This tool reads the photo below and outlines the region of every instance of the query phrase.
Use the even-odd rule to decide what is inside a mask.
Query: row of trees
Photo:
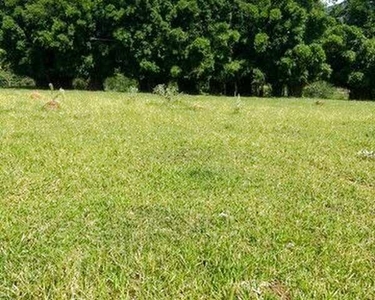
[[[301,96],[303,87],[307,84],[319,80],[329,80],[336,85],[348,88],[353,99],[375,99],[375,5],[373,0],[351,0],[329,9],[319,0],[58,0],[1,0],[0,5],[0,46],[4,62],[16,73],[34,78],[38,86],[45,87],[49,82],[68,88],[76,77],[89,79],[91,89],[101,89],[105,79],[117,71],[139,81],[141,90],[149,90],[159,83],[177,82],[180,89],[189,93],[213,93],[232,94],[236,92],[262,96],[266,84],[271,85],[273,95]]]

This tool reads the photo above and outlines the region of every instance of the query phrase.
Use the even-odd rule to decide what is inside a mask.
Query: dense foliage
[[[350,0],[329,10],[320,0],[121,0],[5,0],[0,2],[0,46],[5,52],[5,60],[17,74],[33,77],[39,87],[45,87],[50,82],[67,88],[71,87],[75,78],[81,78],[88,81],[88,87],[101,90],[106,79],[119,72],[138,81],[141,90],[150,91],[158,84],[175,83],[184,92],[193,93],[244,94],[262,96],[265,92],[265,87],[271,87],[274,96],[301,96],[305,85],[321,80],[330,80],[333,84],[350,89],[352,98],[374,98],[375,43],[373,39],[375,18],[373,0]]]

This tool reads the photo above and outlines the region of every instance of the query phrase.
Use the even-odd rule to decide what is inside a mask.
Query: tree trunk
[[[35,81],[36,83],[36,87],[40,89],[47,89],[48,87],[49,81],[46,79],[37,78]]]
[[[370,100],[372,99],[371,94],[367,89],[363,88],[364,89],[352,89],[350,90],[349,99],[352,100]]]
[[[49,84],[53,84],[53,89],[57,90],[61,88],[66,89],[72,89],[72,83],[73,79],[71,78],[65,77],[61,77],[47,76],[44,78],[37,78],[36,81],[36,85],[38,88],[45,89],[49,89]]]
[[[103,84],[104,84],[102,79],[98,78],[90,78],[89,83],[88,89],[94,91],[103,90],[104,88]]]
[[[73,83],[72,85],[73,79],[71,78],[55,78],[57,79],[53,79],[52,82],[54,85],[55,90],[57,90],[61,88],[66,89],[72,89],[73,87]]]
[[[236,80],[234,83],[234,96],[235,98],[238,94],[238,84]]]
[[[298,98],[302,97],[303,91],[303,85],[290,85],[289,88],[289,95],[290,97],[294,97]]]
[[[272,85],[272,87],[273,95],[277,97],[283,97],[284,95],[283,96],[284,85],[279,83]]]

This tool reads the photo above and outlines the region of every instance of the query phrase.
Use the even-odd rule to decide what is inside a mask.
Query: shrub
[[[139,91],[138,87],[134,86],[133,86],[129,88],[128,92],[133,95],[137,94]]]
[[[14,75],[6,70],[2,69],[0,69],[0,87],[11,87],[11,83],[14,76]]]
[[[134,91],[134,89],[138,89],[138,83],[136,80],[129,78],[124,75],[120,73],[115,73],[114,76],[107,78],[104,83],[104,87],[105,91],[127,92]]]
[[[236,114],[240,112],[242,105],[241,97],[239,93],[236,98],[237,98],[235,104],[234,109],[234,113]]]
[[[175,84],[171,84],[171,82],[168,86],[164,84],[160,84],[155,87],[153,91],[153,93],[162,97],[165,98],[170,101],[174,99],[173,98],[179,94],[178,86]]]
[[[28,77],[17,77],[16,80],[16,82],[14,82],[15,86],[13,87],[28,88],[34,88],[36,85],[35,81],[32,78]]]
[[[337,92],[335,87],[329,83],[324,81],[319,81],[312,83],[305,87],[303,91],[303,96],[309,98],[330,99],[334,99],[334,97],[336,93]]]
[[[349,90],[342,88],[336,88],[335,91],[335,95],[334,93],[333,99],[338,100],[348,100],[349,98]]]
[[[74,89],[77,90],[87,90],[89,85],[89,84],[88,80],[81,78],[77,78],[73,80],[72,84]]]
[[[24,77],[15,75],[15,74],[8,70],[0,68],[0,87],[7,88],[28,88],[35,87],[35,81],[32,79],[28,77]]]
[[[160,84],[156,86],[155,86],[153,90],[153,93],[157,95],[162,96],[163,96],[163,98],[166,93],[166,85],[164,84]]]
[[[272,91],[272,86],[270,84],[267,84],[263,85],[263,96],[266,97],[271,97],[272,95],[273,89]]]

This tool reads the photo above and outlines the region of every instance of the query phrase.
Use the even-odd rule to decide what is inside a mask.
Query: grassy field
[[[319,106],[312,100],[274,99],[243,99],[239,107],[234,98],[183,96],[177,103],[170,103],[157,96],[144,94],[134,97],[127,94],[68,92],[59,111],[43,110],[45,99],[30,99],[30,91],[2,90],[0,94],[0,299],[375,299],[375,154],[370,153],[375,149],[375,103],[364,102],[326,101]],[[48,99],[48,92],[40,92]]]

